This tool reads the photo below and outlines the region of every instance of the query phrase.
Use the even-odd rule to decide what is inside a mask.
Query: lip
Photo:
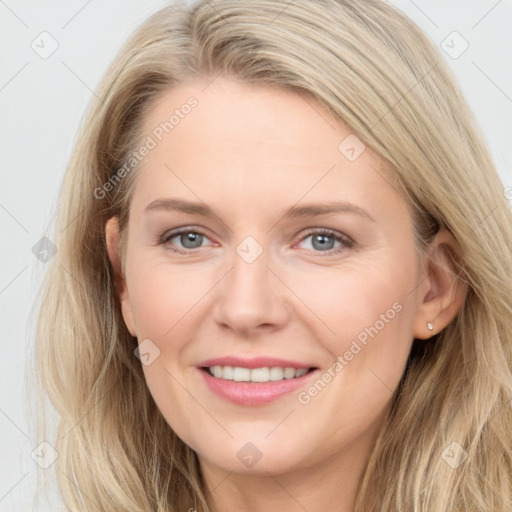
[[[239,382],[214,377],[203,368],[219,365],[224,366],[236,366],[249,368],[274,367],[286,367],[298,369],[305,368],[314,368],[314,366],[287,360],[263,357],[244,359],[233,357],[226,357],[206,360],[198,366],[198,370],[209,390],[218,396],[237,405],[252,407],[263,406],[279,399],[306,385],[313,378],[318,374],[319,370],[316,368],[301,377],[290,379],[284,379],[280,381],[271,381],[263,383],[257,382]]]

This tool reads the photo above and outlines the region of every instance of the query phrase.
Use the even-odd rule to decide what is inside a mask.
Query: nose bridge
[[[270,325],[277,326],[286,321],[286,307],[284,303],[285,299],[281,288],[267,266],[269,262],[269,252],[252,237],[246,237],[235,249],[231,262],[231,270],[223,281],[218,294],[215,309],[215,318],[218,323],[229,325],[233,330],[247,332],[263,325]]]

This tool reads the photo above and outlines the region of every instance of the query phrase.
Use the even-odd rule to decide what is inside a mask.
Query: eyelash
[[[312,235],[322,235],[327,236],[341,243],[343,247],[322,251],[308,250],[316,255],[324,253],[325,255],[330,256],[338,253],[344,250],[353,248],[356,244],[350,237],[327,228],[319,228],[315,229],[312,229],[303,236],[299,241],[300,243]],[[204,236],[205,238],[209,238],[203,231],[187,227],[183,227],[170,232],[166,232],[157,238],[157,245],[164,245],[171,239],[183,233],[192,233]],[[197,252],[201,247],[194,249],[183,249],[175,247],[169,247],[169,250],[180,254],[189,255],[194,252]]]

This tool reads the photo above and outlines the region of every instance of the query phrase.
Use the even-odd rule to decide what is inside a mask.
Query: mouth
[[[198,368],[208,391],[221,398],[237,405],[253,407],[262,406],[286,396],[304,386],[319,373],[319,368],[311,365],[279,359],[263,357],[248,359],[243,359],[232,357],[223,357],[202,362]]]
[[[276,382],[300,378],[316,369],[315,367],[307,368],[279,367],[278,366],[268,367],[250,368],[238,366],[231,366],[213,365],[215,366],[201,367],[201,370],[207,372],[211,376],[217,379],[222,379],[237,382],[250,382],[259,383]]]

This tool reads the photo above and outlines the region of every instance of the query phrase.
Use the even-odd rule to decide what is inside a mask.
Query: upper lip
[[[248,368],[252,369],[256,368],[273,367],[291,368],[300,369],[306,368],[307,369],[314,367],[313,365],[305,363],[277,358],[261,356],[252,358],[243,358],[231,356],[224,357],[221,357],[209,359],[202,362],[197,366],[199,367],[227,366]]]

